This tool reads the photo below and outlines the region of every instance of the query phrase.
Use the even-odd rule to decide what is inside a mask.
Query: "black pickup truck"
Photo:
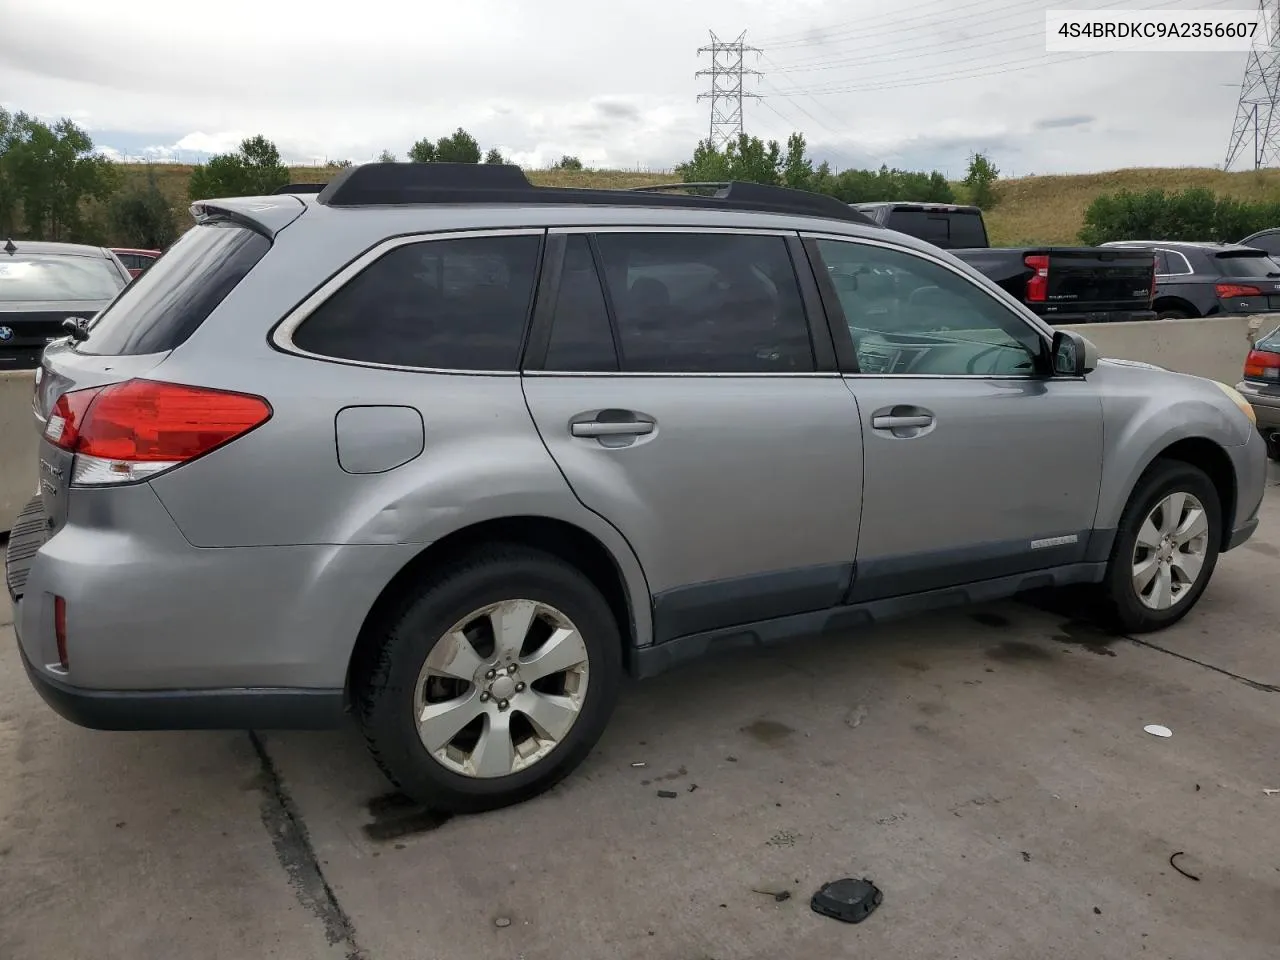
[[[1092,247],[1042,247],[1012,248],[990,247],[981,209],[973,206],[932,203],[879,202],[852,205],[879,225],[933,243],[975,267],[1052,324],[1068,324],[1154,320],[1157,316],[1151,305],[1155,284],[1155,253],[1144,248]]]

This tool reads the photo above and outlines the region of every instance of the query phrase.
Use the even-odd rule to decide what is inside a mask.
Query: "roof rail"
[[[614,190],[533,186],[518,166],[493,164],[387,162],[365,164],[343,171],[320,191],[316,202],[333,207],[382,205],[442,204],[583,205],[737,210],[813,216],[874,225],[872,220],[833,197],[794,189],[738,181],[713,184],[672,184],[653,189]],[[673,191],[691,187],[715,190],[713,195],[693,195]]]
[[[287,184],[272,191],[272,195],[283,194],[320,194],[326,185],[325,183],[293,183]]]

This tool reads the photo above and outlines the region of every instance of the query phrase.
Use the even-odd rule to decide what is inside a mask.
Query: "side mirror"
[[[1052,343],[1052,364],[1054,374],[1058,376],[1082,377],[1096,369],[1098,358],[1097,348],[1091,341],[1074,331],[1060,330],[1055,332]]]

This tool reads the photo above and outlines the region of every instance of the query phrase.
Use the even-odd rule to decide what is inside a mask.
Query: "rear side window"
[[[1156,251],[1155,256],[1155,273],[1162,275],[1167,275],[1171,272],[1168,255],[1166,251]]]
[[[758,372],[789,373],[814,371],[814,359],[799,287],[785,240],[780,236],[680,233],[608,233],[597,236],[601,263],[619,333],[622,370],[632,372],[751,373]]]
[[[1267,255],[1218,255],[1214,258],[1223,276],[1237,278],[1280,278],[1280,264]]]
[[[298,348],[324,357],[390,365],[455,370],[513,371],[517,369],[538,266],[541,236],[527,235],[428,240],[399,246],[376,260],[315,309],[293,334],[292,341]]]
[[[132,355],[169,351],[185,341],[261,259],[270,247],[270,240],[251,229],[225,221],[216,221],[192,227],[108,306],[89,327],[90,338],[78,347],[81,352],[99,355]]]

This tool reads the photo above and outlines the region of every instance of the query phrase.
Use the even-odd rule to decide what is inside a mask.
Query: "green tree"
[[[691,161],[676,168],[683,181],[689,183],[705,182],[742,181],[776,185],[782,182],[782,151],[777,141],[762,142],[759,138],[742,134],[722,151],[707,140],[699,144]]]
[[[497,148],[492,148],[486,153],[484,161],[487,164],[504,164],[507,162]]]
[[[397,162],[397,155],[388,149],[383,149],[377,157],[377,162],[384,163]]]
[[[176,238],[177,232],[172,209],[158,187],[153,169],[149,165],[145,182],[133,184],[112,196],[107,213],[108,226],[115,242],[132,247],[163,250]]]
[[[994,206],[998,199],[993,185],[999,177],[999,171],[984,153],[975,152],[969,158],[966,174],[963,182],[967,189],[970,201],[985,211]]]
[[[564,155],[556,163],[552,169],[568,171],[579,171],[583,170],[583,163],[577,156],[569,155]]]
[[[87,200],[106,200],[118,182],[118,171],[104,156],[93,153],[93,140],[72,121],[64,119],[51,126],[19,113],[5,122],[3,161],[7,210],[0,209],[0,215],[16,223],[15,207],[20,204],[22,222],[28,235],[35,239],[58,240],[90,240],[96,237],[96,224],[86,214]]]
[[[435,162],[437,159],[435,143],[429,139],[424,137],[415,142],[410,148],[407,154],[408,162],[423,163]]]
[[[282,164],[277,147],[261,134],[243,140],[237,152],[211,157],[209,161],[194,168],[189,183],[189,194],[192,200],[207,199],[213,197],[257,196],[269,194],[289,182],[289,170]]]
[[[11,114],[0,106],[0,234],[6,238],[16,231],[19,203],[18,186],[12,175],[13,158],[10,154],[10,149],[20,140],[20,132],[24,130],[30,119],[24,113]]]
[[[480,163],[482,154],[478,142],[462,128],[458,128],[450,137],[442,137],[435,145],[435,161],[440,162],[463,163]]]
[[[788,138],[786,151],[782,165],[782,181],[785,186],[797,189],[812,189],[815,173],[812,162],[806,155],[806,142],[802,133],[795,132]]]

